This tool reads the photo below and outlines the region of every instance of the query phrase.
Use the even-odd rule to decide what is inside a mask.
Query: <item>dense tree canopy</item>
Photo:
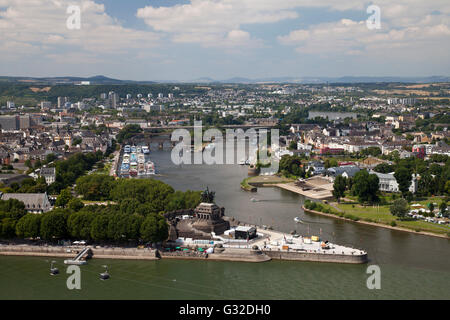
[[[66,217],[67,213],[65,211],[57,209],[43,214],[42,215],[40,230],[41,237],[46,240],[61,239],[65,238],[67,235],[67,230]]]
[[[400,167],[395,171],[394,176],[398,184],[399,188],[403,195],[405,195],[408,191],[411,184],[412,178],[412,174],[410,170],[408,168],[404,167]]]
[[[162,241],[168,238],[168,224],[162,216],[152,214],[147,216],[142,224],[141,229],[141,236],[143,240],[153,242],[153,243]]]
[[[78,194],[82,195],[84,200],[106,200],[110,199],[110,193],[113,186],[114,181],[114,177],[108,175],[92,174],[93,175],[82,176],[76,180],[76,186],[75,190]]]
[[[21,238],[34,238],[39,237],[40,233],[40,228],[41,220],[42,216],[38,214],[33,214],[29,213],[31,214],[26,214],[26,215],[19,219],[16,225],[16,235]]]
[[[333,184],[333,192],[332,190],[333,195],[339,203],[340,198],[344,197],[347,184],[346,178],[341,175],[338,175],[335,179],[334,183]]]
[[[400,199],[396,199],[392,205],[390,206],[390,210],[391,214],[400,218],[404,218],[406,215],[408,211],[409,207],[408,203],[405,199],[401,198]]]
[[[120,130],[116,137],[116,138],[119,143],[123,143],[126,140],[131,138],[142,131],[142,129],[139,125],[135,124],[129,124],[131,125],[127,125]]]
[[[378,201],[379,179],[375,174],[370,174],[365,170],[361,170],[356,173],[353,179],[353,183],[352,190],[353,194],[358,197],[359,202],[366,202],[373,203]]]

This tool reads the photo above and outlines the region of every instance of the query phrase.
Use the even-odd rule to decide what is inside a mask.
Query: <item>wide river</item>
[[[49,258],[29,257],[0,257],[0,299],[450,299],[450,240],[385,229],[304,213],[301,209],[304,197],[276,188],[259,188],[256,194],[240,190],[240,181],[247,176],[247,167],[236,165],[175,165],[171,162],[170,151],[152,151],[151,156],[161,180],[171,185],[177,190],[201,190],[207,188],[216,191],[216,204],[226,207],[225,214],[246,222],[271,225],[277,230],[288,232],[295,230],[301,234],[320,235],[324,238],[336,243],[364,249],[369,253],[369,265],[356,265],[279,261],[260,263],[166,260],[154,261],[133,261],[93,259],[81,269],[81,290],[67,290],[65,269],[62,259],[54,259],[61,272],[58,276],[49,276]],[[369,276],[366,272],[367,266],[377,264],[381,271],[381,289],[367,289],[366,282]],[[98,274],[104,270],[103,264],[107,264],[112,278],[107,281],[99,281]],[[295,224],[293,218],[299,215],[306,223]]]

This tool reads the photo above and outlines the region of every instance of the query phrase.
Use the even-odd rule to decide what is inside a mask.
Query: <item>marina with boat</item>
[[[143,178],[150,177],[156,174],[155,166],[154,162],[150,158],[150,150],[149,146],[143,145],[144,146],[125,145],[118,160],[120,165],[118,165],[117,176],[124,178],[128,178],[133,177]]]

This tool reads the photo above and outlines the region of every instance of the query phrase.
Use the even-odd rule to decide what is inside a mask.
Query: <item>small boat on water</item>
[[[303,223],[300,217],[295,217],[294,220],[296,223]]]
[[[156,172],[154,163],[152,161],[148,161],[146,164],[146,174],[149,175],[154,175]]]
[[[259,200],[255,198],[254,198],[249,199],[253,202],[258,202]]]

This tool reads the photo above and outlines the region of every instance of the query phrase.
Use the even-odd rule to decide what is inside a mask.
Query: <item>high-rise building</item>
[[[131,94],[127,94],[126,97],[127,100],[129,100],[133,97],[132,96]]]
[[[114,109],[116,109],[119,103],[119,98],[118,94],[112,91],[110,92],[109,93],[109,106]]]
[[[7,101],[7,107],[8,109],[12,109],[15,108],[15,103],[12,101]]]
[[[40,106],[42,110],[43,109],[47,109],[51,108],[52,105],[51,102],[47,101],[42,101]]]
[[[0,116],[0,126],[1,130],[10,131],[18,130],[19,128],[19,117],[17,116]]]
[[[163,96],[164,98],[163,93],[159,93],[158,96],[158,98],[163,98]]]
[[[58,97],[57,100],[58,104],[58,108],[63,108],[65,104],[69,101],[68,97]]]
[[[144,96],[141,94],[137,94],[137,98],[140,99]]]
[[[107,94],[105,93],[101,93],[100,96],[101,99],[107,99]]]
[[[19,117],[19,128],[22,129],[26,129],[30,127],[31,125],[31,117],[28,115],[22,115],[20,116]]]
[[[173,93],[169,93],[168,96],[169,99],[173,99],[174,96]]]

